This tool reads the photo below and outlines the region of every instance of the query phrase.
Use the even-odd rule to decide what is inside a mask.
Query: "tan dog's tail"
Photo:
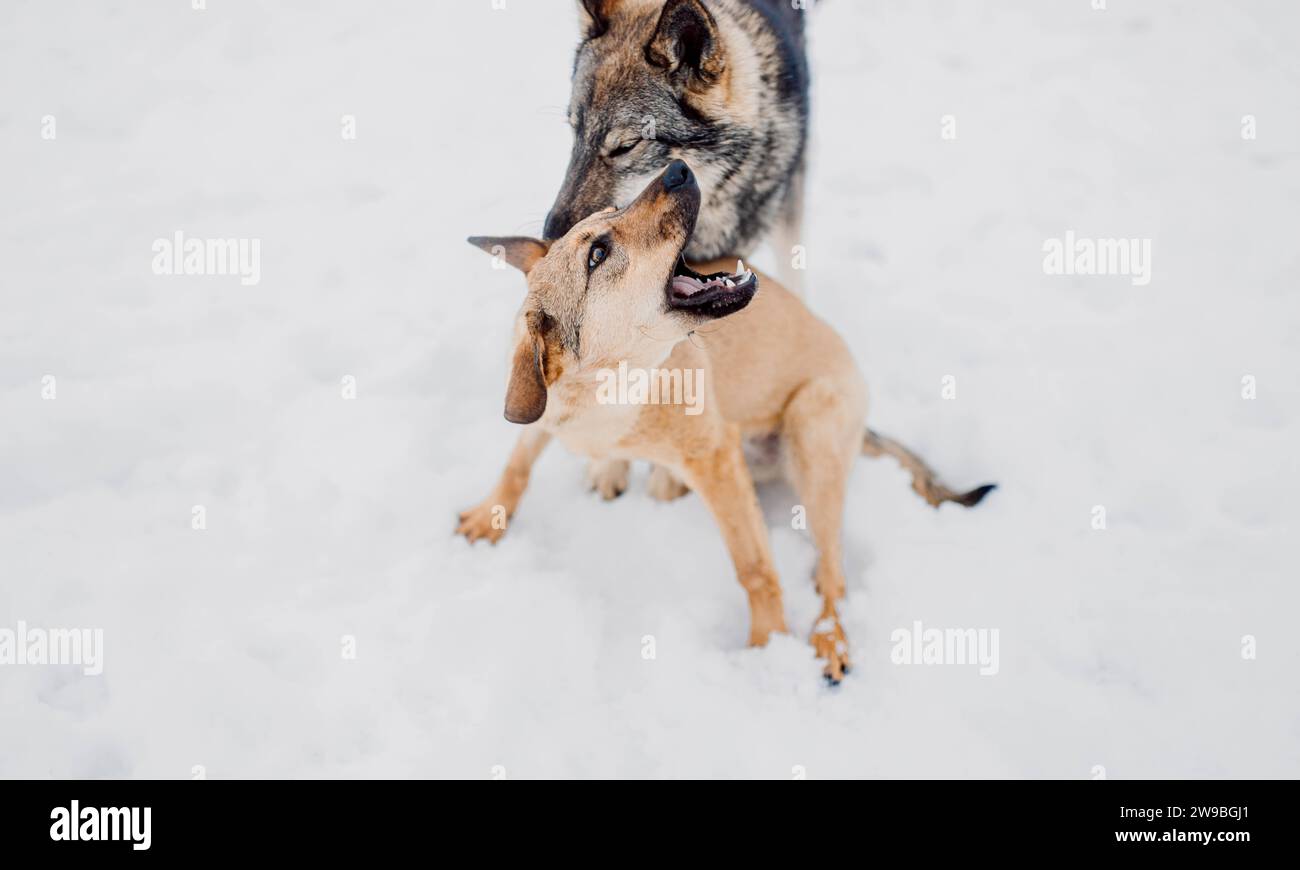
[[[969,507],[976,505],[991,491],[996,488],[996,484],[987,484],[964,493],[954,492],[940,482],[935,472],[915,454],[894,440],[867,429],[865,433],[862,451],[865,455],[876,457],[887,454],[896,458],[904,468],[913,475],[913,489],[931,505],[937,508],[945,501],[950,501]]]

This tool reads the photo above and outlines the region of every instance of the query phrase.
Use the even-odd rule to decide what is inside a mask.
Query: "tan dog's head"
[[[701,275],[688,268],[681,255],[691,237],[700,207],[700,192],[691,169],[681,160],[672,162],[631,204],[620,210],[610,208],[585,218],[559,239],[549,243],[525,237],[473,237],[468,241],[526,273],[529,292],[518,316],[515,348],[504,416],[513,423],[533,423],[546,409],[547,389],[565,372],[611,367],[624,360],[631,366],[653,367],[667,357],[673,346],[703,323],[743,309],[753,297],[758,282],[753,273]]]

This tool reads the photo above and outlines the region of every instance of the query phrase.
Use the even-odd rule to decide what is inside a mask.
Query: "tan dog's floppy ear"
[[[505,418],[512,423],[529,424],[540,418],[545,410],[547,402],[547,352],[546,335],[552,322],[543,312],[535,310],[526,314],[527,331],[515,349],[505,404]]]
[[[661,13],[655,34],[646,49],[647,58],[650,62],[667,70],[674,81],[684,74],[695,73],[705,84],[711,84],[725,69],[724,51],[716,22],[701,0],[668,0]]]
[[[475,236],[466,241],[527,274],[539,260],[545,256],[549,249],[549,243],[527,237],[481,237]]]

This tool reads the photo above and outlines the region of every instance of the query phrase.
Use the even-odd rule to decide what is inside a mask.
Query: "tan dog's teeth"
[[[738,259],[737,263],[736,274],[741,276],[747,270],[742,259]]]

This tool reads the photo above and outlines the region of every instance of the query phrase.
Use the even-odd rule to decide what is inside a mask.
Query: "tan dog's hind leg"
[[[550,434],[534,426],[528,426],[521,432],[500,479],[491,494],[476,506],[460,514],[456,534],[463,535],[472,543],[482,538],[494,544],[505,534],[509,519],[513,516],[529,480],[532,466],[550,440]]]
[[[838,683],[850,667],[848,643],[838,615],[838,603],[845,595],[841,538],[844,503],[848,476],[862,437],[861,409],[834,385],[824,381],[814,381],[800,388],[787,407],[782,435],[786,440],[786,459],[790,478],[803,504],[817,553],[814,578],[823,602],[822,611],[813,630],[811,641],[818,657],[826,662],[824,674],[831,683]]]
[[[628,487],[630,463],[625,460],[591,460],[587,470],[587,481],[590,489],[599,493],[605,501],[613,500],[624,493]],[[654,463],[651,468],[647,484],[647,492],[652,498],[662,501],[670,501],[683,496],[689,492],[689,488],[683,483],[666,467]]]
[[[738,428],[728,423],[725,444],[711,453],[688,458],[685,462],[684,475],[689,486],[701,495],[713,514],[732,558],[739,582],[748,594],[751,613],[750,646],[765,646],[772,632],[786,632],[781,589],[769,548],[767,533],[755,490],[742,453]]]
[[[619,459],[607,459],[603,460],[590,460],[587,470],[587,481],[590,489],[599,493],[605,501],[612,500],[623,494],[628,486],[630,462]]]
[[[677,478],[670,469],[664,466],[655,464],[652,468],[647,484],[648,493],[653,499],[668,502],[689,494],[689,487]]]

